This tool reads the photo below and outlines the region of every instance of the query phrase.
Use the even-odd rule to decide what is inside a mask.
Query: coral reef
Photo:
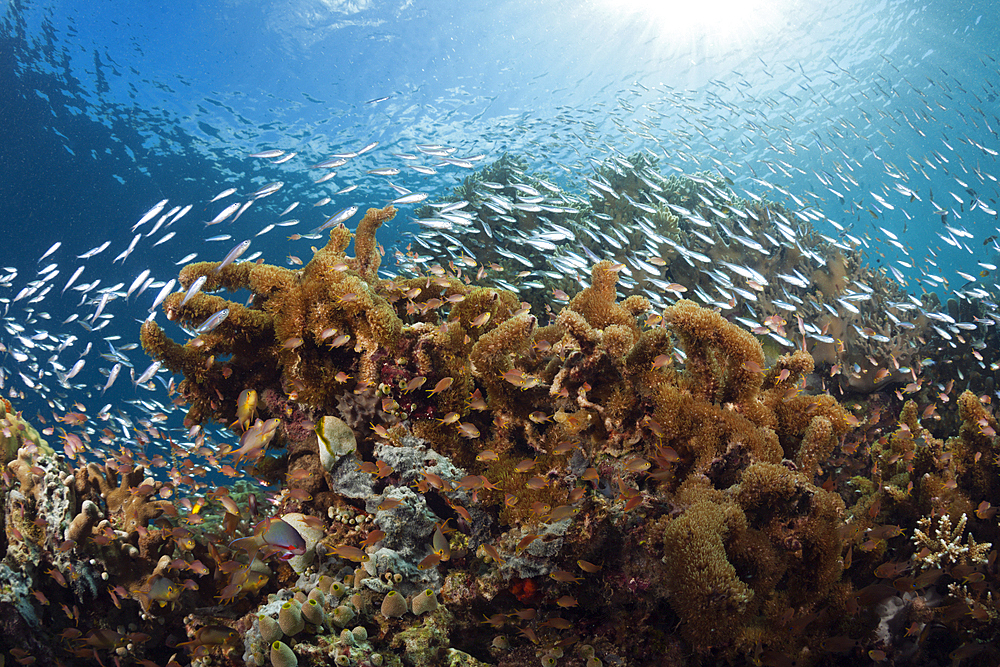
[[[716,314],[685,300],[667,308],[658,324],[644,327],[638,318],[651,307],[644,297],[617,298],[620,264],[597,262],[589,282],[545,328],[504,290],[469,287],[437,270],[404,284],[379,278],[370,261],[345,257],[349,234],[336,228],[328,245],[295,277],[276,269],[276,288],[265,290],[257,277],[273,270],[265,265],[227,267],[185,306],[169,296],[163,308],[178,323],[196,323],[223,306],[231,309],[223,332],[197,336],[181,353],[148,323],[142,337],[150,353],[187,375],[179,390],[192,405],[188,419],[232,420],[236,398],[232,378],[251,378],[264,399],[258,419],[277,419],[287,468],[312,455],[306,469],[324,471],[300,510],[322,518],[345,507],[375,521],[327,528],[321,542],[329,556],[313,566],[324,577],[348,576],[343,586],[356,589],[351,618],[372,618],[392,629],[409,613],[403,595],[440,601],[472,645],[488,643],[472,614],[485,602],[533,606],[520,629],[527,641],[557,646],[578,614],[576,599],[588,598],[587,616],[606,612],[593,594],[635,567],[614,546],[633,543],[644,554],[640,596],[631,617],[677,615],[683,637],[696,647],[726,655],[747,654],[760,645],[789,649],[788,639],[763,633],[790,605],[804,614],[840,598],[842,500],[813,483],[814,473],[848,431],[848,416],[832,397],[800,394],[813,360],[803,351],[782,356],[767,370],[764,351],[753,336]],[[343,436],[348,424],[327,415],[345,405],[345,396],[373,394],[382,403],[381,424]],[[245,287],[255,294],[245,314],[210,292]],[[353,242],[360,253],[371,253],[376,224],[362,223]],[[225,351],[232,377],[204,373],[207,359]],[[195,265],[182,270],[181,283],[210,274],[212,265]],[[341,333],[359,342],[346,348],[321,342]],[[334,371],[356,372],[362,381],[353,385],[333,379]],[[437,312],[412,306],[418,295],[436,301]],[[333,301],[343,301],[348,279],[352,296],[334,315]],[[237,341],[259,340],[255,354]],[[319,425],[309,432],[294,426],[299,421]],[[344,615],[328,605],[324,617]],[[474,579],[479,594],[463,592]],[[323,313],[322,318],[298,316],[294,313]],[[559,612],[563,597],[575,602]],[[594,642],[605,634],[592,627]]]
[[[181,344],[150,319],[141,326],[141,342],[150,356],[184,378],[176,387],[192,444],[220,476],[247,473],[274,486],[208,483],[180,446],[169,461],[124,449],[92,461],[75,457],[88,432],[66,434],[65,455],[57,454],[5,403],[4,533],[0,604],[32,631],[0,639],[14,657],[130,665],[443,665],[853,664],[865,658],[946,662],[975,654],[995,658],[998,583],[996,505],[1000,505],[1000,447],[990,401],[969,391],[957,395],[953,427],[943,438],[927,427],[926,387],[882,357],[848,371],[828,393],[821,378],[850,357],[827,339],[838,325],[867,358],[875,352],[861,343],[882,335],[912,354],[919,325],[888,335],[880,314],[851,313],[854,302],[900,298],[879,276],[856,277],[853,250],[815,237],[815,249],[776,247],[744,267],[765,323],[732,316],[725,294],[744,287],[693,269],[705,258],[732,264],[750,238],[788,224],[789,211],[761,200],[739,200],[718,176],[653,177],[655,162],[640,156],[607,163],[591,181],[587,211],[610,222],[641,212],[659,232],[638,270],[631,256],[591,262],[589,280],[550,275],[544,289],[566,289],[556,311],[536,292],[509,290],[511,252],[498,245],[495,260],[426,265],[406,278],[382,278],[376,230],[396,213],[392,207],[368,210],[354,234],[340,226],[297,272],[265,264],[192,263],[179,272],[183,288],[205,278],[198,295],[167,295],[162,310],[189,339]],[[518,180],[516,160],[508,158],[462,185],[468,201],[512,214],[523,234],[560,225],[540,214],[576,215]],[[780,313],[784,299],[840,303],[839,323],[787,332]],[[666,278],[702,302],[621,293]],[[230,428],[239,445],[206,446],[202,426],[214,421]],[[773,278],[800,276],[809,269],[815,290]],[[755,233],[720,232],[732,215]],[[225,308],[229,316],[210,332],[200,325]],[[714,221],[712,236],[697,229],[705,218]],[[245,305],[223,297],[248,290]]]
[[[375,383],[377,358],[394,348],[402,325],[387,298],[396,298],[387,285],[375,279],[380,258],[374,244],[374,231],[396,214],[392,205],[383,209],[370,209],[359,225],[360,239],[354,243],[359,256],[348,259],[344,253],[352,237],[343,225],[331,231],[329,241],[300,272],[262,264],[233,264],[215,272],[217,263],[202,263],[185,266],[179,278],[185,288],[201,277],[207,278],[200,292],[181,308],[182,293],[169,296],[162,305],[169,320],[193,327],[227,307],[230,315],[214,330],[199,335],[184,346],[172,342],[152,320],[143,324],[140,339],[145,350],[172,371],[185,375],[179,390],[190,405],[189,417],[195,424],[209,418],[228,423],[236,418],[234,387],[269,387],[312,405],[332,409],[341,384],[336,378],[340,371],[357,373],[361,382]],[[249,289],[254,296],[251,308],[209,294],[221,288],[229,290]],[[230,360],[223,364],[205,364],[206,359],[226,355]],[[230,387],[228,393],[216,394],[210,388]],[[344,348],[342,355],[331,348]]]
[[[642,294],[657,308],[665,307],[670,294],[684,293],[765,337],[769,359],[795,347],[786,319],[796,312],[811,354],[841,395],[865,394],[918,381],[918,361],[937,349],[943,337],[933,336],[935,323],[923,311],[941,309],[932,293],[917,299],[905,293],[906,283],[862,263],[865,241],[848,233],[836,239],[818,233],[812,226],[813,211],[799,211],[751,193],[741,198],[728,180],[713,172],[661,176],[657,157],[646,153],[608,157],[599,167],[584,198],[561,190],[543,175],[526,174],[526,164],[506,155],[456,188],[452,200],[469,204],[446,220],[428,206],[416,213],[431,229],[415,240],[440,258],[455,244],[435,239],[443,225],[460,240],[462,256],[474,256],[487,271],[483,280],[518,293],[540,314],[550,312],[549,299],[563,300],[585,283],[584,271],[599,258],[612,256],[622,267],[622,284],[634,294]],[[965,301],[948,305],[941,327],[979,320]],[[979,354],[976,366],[984,371],[995,359],[982,356],[988,345],[959,337],[966,355]],[[974,372],[978,392],[993,386],[987,373]],[[415,264],[401,257],[402,269],[418,270]],[[506,242],[498,242],[502,228]]]

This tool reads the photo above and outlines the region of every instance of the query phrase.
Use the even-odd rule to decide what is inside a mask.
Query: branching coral
[[[814,362],[803,350],[779,357],[768,370],[762,346],[752,335],[715,313],[683,299],[643,325],[638,318],[651,307],[646,297],[617,298],[621,265],[597,262],[590,282],[543,328],[510,291],[468,285],[437,266],[424,277],[393,281],[379,279],[374,231],[392,211],[370,211],[355,236],[356,259],[344,256],[352,235],[342,228],[332,230],[329,243],[300,272],[242,263],[214,275],[214,265],[195,265],[182,271],[182,285],[206,275],[206,290],[249,288],[254,298],[243,310],[211,294],[197,295],[183,308],[174,294],[164,304],[172,319],[191,326],[225,306],[231,315],[215,332],[203,333],[185,346],[170,343],[154,324],[144,325],[143,343],[169,367],[187,374],[180,391],[192,405],[191,418],[232,421],[236,389],[251,385],[261,392],[265,412],[284,421],[289,455],[271,467],[294,475],[319,445],[305,425],[333,413],[351,388],[335,377],[356,374],[372,425],[356,421],[357,450],[322,477],[313,478],[300,508],[324,515],[350,504],[381,517],[421,510],[424,528],[395,564],[383,557],[392,536],[369,550],[323,538],[336,554],[369,561],[367,592],[395,586],[404,591],[462,573],[476,561],[481,591],[492,599],[555,600],[566,592],[537,583],[548,574],[559,584],[596,592],[621,574],[601,574],[591,560],[614,563],[614,545],[628,544],[642,566],[621,562],[625,572],[634,572],[637,615],[667,603],[682,622],[682,635],[699,650],[717,645],[725,655],[748,651],[761,642],[787,646],[779,632],[761,636],[761,627],[777,626],[784,604],[808,611],[831,599],[840,574],[842,503],[837,496],[813,484],[814,476],[849,428],[847,415],[833,398],[800,393]],[[423,439],[422,472],[397,459],[414,435]],[[536,626],[556,644],[566,619]],[[426,462],[439,456],[462,468],[445,475]],[[451,540],[435,526],[458,525]],[[567,571],[587,567],[588,582]],[[588,566],[563,562],[572,553]],[[249,340],[261,341],[261,350],[243,347]],[[222,364],[210,360],[224,353],[232,356]],[[478,553],[491,560],[485,565],[471,556]]]
[[[146,352],[186,378],[179,388],[191,406],[189,416],[195,423],[210,418],[227,423],[233,420],[236,396],[243,387],[272,388],[295,395],[298,400],[332,412],[338,395],[347,389],[335,377],[341,371],[357,371],[359,381],[373,385],[379,381],[377,358],[393,348],[403,325],[389,301],[388,281],[378,279],[379,254],[375,242],[375,230],[396,213],[392,205],[382,209],[370,209],[360,223],[355,240],[356,258],[344,255],[352,236],[343,226],[331,230],[329,241],[301,271],[293,271],[264,264],[235,264],[216,272],[216,262],[190,265],[181,270],[180,281],[186,287],[201,276],[207,279],[201,292],[181,307],[182,293],[171,294],[162,305],[169,319],[193,328],[226,307],[230,315],[213,331],[201,334],[184,346],[172,342],[152,320],[143,325],[140,339]],[[249,308],[207,293],[222,288],[231,291],[247,288],[253,294]],[[229,356],[225,363],[214,363],[214,357]],[[357,349],[359,359],[348,352]]]
[[[727,540],[736,536],[746,530],[746,520],[743,512],[733,505],[701,501],[691,506],[678,518],[668,523],[663,535],[664,557],[663,561],[669,573],[672,588],[670,602],[685,624],[685,633],[695,643],[705,645],[728,643],[740,627],[733,620],[743,617],[754,591],[740,580],[735,569],[726,556],[725,545]]]
[[[932,518],[924,517],[917,521],[920,528],[914,530],[912,541],[919,550],[917,560],[921,568],[937,567],[962,563],[978,564],[985,563],[992,543],[977,543],[970,532],[967,544],[962,544],[968,515],[962,514],[956,525],[952,528],[950,515],[941,516],[935,526]],[[933,526],[933,537],[931,531]]]
[[[763,380],[759,372],[764,366],[764,356],[760,343],[749,333],[723,320],[719,314],[699,307],[691,301],[681,300],[664,311],[664,320],[678,336],[687,356],[685,363],[687,377],[686,388],[695,394],[713,403],[734,403],[751,414],[758,412],[756,402]]]

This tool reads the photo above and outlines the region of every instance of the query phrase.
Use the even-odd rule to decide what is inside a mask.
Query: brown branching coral
[[[969,391],[964,391],[958,398],[959,415],[961,424],[958,437],[949,441],[949,449],[954,453],[956,470],[960,471],[958,475],[958,483],[974,497],[994,499],[1000,499],[1000,438],[996,437],[1000,429],[1000,423],[986,408],[976,395]]]
[[[778,552],[783,568],[793,570],[795,586],[786,591],[795,604],[812,604],[827,594],[840,575],[840,537],[837,529],[843,519],[844,506],[839,496],[814,486],[803,475],[789,472],[785,466],[755,462],[744,471],[739,485],[733,489],[736,501],[747,515],[749,525],[767,535]]]
[[[153,482],[142,487],[146,472],[141,466],[127,473],[120,474],[92,463],[83,468],[77,469],[75,475],[75,489],[78,496],[83,497],[93,494],[103,500],[109,517],[114,518],[117,528],[130,535],[135,535],[147,527],[149,523],[159,517],[166,511],[173,510],[173,504],[167,501],[149,499],[162,487],[162,482]]]
[[[602,329],[610,325],[619,325],[629,328],[637,338],[639,330],[635,317],[649,308],[648,301],[641,297],[631,297],[621,304],[617,303],[615,294],[618,277],[617,273],[622,265],[614,265],[611,261],[606,260],[596,263],[592,270],[592,285],[584,289],[569,302],[566,309],[581,313],[591,326]]]
[[[759,627],[777,627],[780,623],[773,610],[788,605],[806,610],[822,604],[832,593],[841,573],[839,526],[842,520],[843,504],[836,495],[821,490],[781,465],[754,462],[743,471],[739,482],[722,494],[690,485],[679,497],[696,500],[679,516],[663,526],[663,562],[669,573],[670,604],[682,619],[682,634],[697,646],[728,645],[742,651],[749,650]],[[781,645],[780,639],[770,637],[771,645]]]
[[[764,356],[760,343],[749,333],[727,322],[717,313],[699,307],[691,301],[681,300],[664,311],[664,319],[678,337],[687,354],[686,367],[689,380],[685,383],[690,390],[712,402],[738,404],[751,410],[762,383],[760,372],[764,365]]]
[[[440,519],[455,519],[466,553],[496,553],[495,562],[509,558],[518,565],[499,567],[488,576],[490,590],[510,589],[515,597],[559,597],[539,583],[512,582],[513,571],[527,581],[555,572],[569,584],[562,559],[570,552],[609,562],[623,557],[572,542],[575,535],[601,534],[601,545],[630,544],[641,553],[641,576],[648,579],[635,613],[668,605],[681,620],[681,635],[700,651],[715,645],[724,656],[752,650],[758,643],[787,647],[787,639],[761,628],[776,627],[786,605],[808,612],[830,600],[840,574],[842,505],[838,496],[813,484],[814,476],[849,428],[847,416],[833,398],[800,393],[814,362],[804,350],[781,357],[767,370],[763,348],[753,336],[714,312],[683,300],[664,310],[662,326],[637,320],[650,307],[646,297],[616,298],[619,265],[602,261],[593,268],[591,280],[544,328],[511,291],[469,285],[436,266],[426,276],[393,281],[379,279],[374,231],[393,211],[369,211],[354,238],[357,258],[344,255],[352,237],[344,227],[332,230],[328,242],[300,272],[244,263],[214,274],[214,265],[196,265],[182,271],[182,285],[206,275],[206,289],[249,289],[254,297],[244,309],[207,293],[180,307],[180,294],[169,297],[164,306],[174,320],[194,327],[224,306],[231,315],[216,331],[202,333],[185,346],[171,342],[154,324],[143,327],[143,343],[170,368],[186,373],[180,391],[192,405],[191,418],[231,421],[237,392],[248,385],[260,390],[266,411],[285,422],[284,433],[302,433],[276,467],[290,473],[295,457],[316,446],[306,425],[346,404],[345,394],[367,396],[370,426],[387,445],[373,445],[369,425],[357,419],[358,455],[381,489],[396,485],[397,470],[372,456],[377,447],[403,448],[414,435],[464,469],[447,481],[431,474],[414,485]],[[332,477],[318,477],[308,492],[331,508],[336,493]],[[580,586],[614,586],[610,571]],[[452,557],[444,572],[460,572],[464,560]],[[613,602],[594,603],[605,614]],[[223,364],[211,359],[231,354]]]
[[[514,385],[504,380],[503,375],[514,369],[511,355],[524,349],[529,343],[536,324],[535,316],[523,314],[509,319],[480,338],[473,347],[470,358],[474,375],[478,375],[487,389],[491,401],[502,411],[513,411],[518,403],[518,392]]]
[[[742,617],[754,595],[753,590],[740,580],[735,569],[726,557],[725,544],[728,539],[746,530],[746,519],[742,511],[730,503],[725,504],[703,501],[691,506],[678,518],[668,523],[663,535],[664,557],[663,561],[670,575],[671,587],[671,605],[685,623],[684,632],[692,642],[701,645],[721,644],[730,642],[740,626],[732,620]]]
[[[380,264],[381,256],[376,243],[376,231],[380,226],[394,217],[397,210],[390,204],[382,209],[370,209],[359,223],[355,236],[355,257],[351,266],[364,281],[370,284],[374,284],[378,282],[377,272]],[[335,257],[343,253],[344,249],[337,246],[331,248],[329,244],[323,251],[333,251]]]
[[[390,301],[389,282],[378,279],[379,254],[374,237],[377,228],[396,213],[392,206],[369,210],[360,223],[355,238],[356,258],[344,255],[352,236],[343,226],[331,230],[329,241],[300,272],[263,264],[235,264],[216,272],[217,263],[203,263],[186,266],[179,275],[185,288],[199,277],[207,278],[202,291],[181,307],[182,293],[171,294],[163,304],[169,319],[192,328],[199,326],[211,315],[228,307],[229,315],[215,330],[201,334],[184,346],[172,342],[154,321],[143,324],[140,339],[146,351],[172,371],[185,374],[180,390],[191,405],[189,416],[195,423],[210,418],[226,423],[233,421],[236,396],[244,386],[273,387],[321,409],[332,410],[344,388],[334,377],[341,371],[357,371],[360,381],[375,384],[379,380],[377,356],[384,350],[393,348],[403,326]],[[221,288],[231,291],[247,288],[253,296],[249,307],[206,293]],[[226,363],[212,363],[215,356],[229,356]],[[350,350],[355,348],[361,356],[351,355]]]
[[[685,353],[683,373],[663,372],[659,369],[652,369],[643,375],[640,388],[653,407],[651,416],[664,431],[666,445],[694,458],[692,471],[706,472],[715,457],[723,455],[731,443],[738,443],[758,460],[777,462],[781,457],[776,435],[771,428],[776,421],[774,415],[760,400],[761,374],[752,370],[763,365],[763,354],[759,344],[751,335],[724,320],[716,313],[703,309],[688,301],[680,301],[665,312],[664,318],[678,338]]]

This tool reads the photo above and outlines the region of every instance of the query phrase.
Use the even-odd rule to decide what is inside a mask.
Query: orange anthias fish
[[[246,430],[240,440],[241,447],[227,454],[235,455],[237,463],[244,458],[256,460],[273,437],[281,422],[277,418],[264,421],[258,419],[253,426]]]
[[[251,421],[255,413],[258,399],[256,391],[248,388],[243,390],[239,396],[237,402],[237,419],[236,424],[239,424],[243,431],[250,429]]]

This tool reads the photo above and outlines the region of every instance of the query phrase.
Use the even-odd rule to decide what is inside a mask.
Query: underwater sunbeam
[[[695,2],[688,0],[606,0],[609,7],[617,13],[644,20],[658,37],[673,40],[706,40],[726,46],[741,42],[746,37],[758,38],[778,25],[789,4],[783,0],[702,0]]]

